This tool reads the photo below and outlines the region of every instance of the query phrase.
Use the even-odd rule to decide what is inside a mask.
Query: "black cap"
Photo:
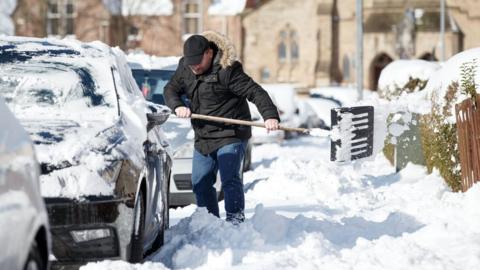
[[[204,52],[209,48],[209,43],[207,39],[203,36],[201,35],[192,35],[185,41],[184,46],[184,61],[185,65],[195,65],[199,64],[202,60]]]

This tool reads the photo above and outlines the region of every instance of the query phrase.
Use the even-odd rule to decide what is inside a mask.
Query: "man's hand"
[[[178,117],[183,118],[189,118],[191,116],[191,112],[190,109],[184,106],[180,106],[180,107],[175,108],[175,113]]]
[[[268,119],[266,120],[265,121],[265,126],[267,130],[267,132],[277,130],[279,129],[279,123],[277,119]]]

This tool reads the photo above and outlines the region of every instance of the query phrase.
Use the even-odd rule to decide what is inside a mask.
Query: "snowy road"
[[[143,264],[133,265],[118,261],[106,261],[87,265],[81,270],[108,269],[181,269],[185,268],[208,269],[476,269],[480,263],[480,184],[463,194],[450,192],[437,172],[429,175],[423,167],[410,165],[398,175],[382,155],[378,155],[374,160],[341,165],[329,162],[329,143],[326,139],[312,138],[300,138],[281,145],[268,144],[255,147],[252,154],[253,170],[245,174],[246,205],[247,221],[238,228],[207,214],[205,210],[191,206],[171,211],[171,227],[167,233],[167,240],[164,247]]]

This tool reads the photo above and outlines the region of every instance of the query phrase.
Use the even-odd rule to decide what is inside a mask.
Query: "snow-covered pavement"
[[[410,165],[399,173],[395,173],[393,168],[381,154],[371,161],[360,161],[348,164],[337,164],[329,161],[329,141],[322,138],[305,137],[285,142],[283,145],[269,144],[254,147],[252,155],[253,170],[244,174],[247,222],[236,227],[208,214],[205,209],[197,209],[194,205],[170,211],[171,227],[167,232],[166,245],[143,264],[132,265],[121,261],[106,261],[85,265],[81,270],[110,269],[242,269],[476,269],[480,263],[480,185],[476,185],[466,193],[452,193],[437,172],[428,175],[422,166]]]

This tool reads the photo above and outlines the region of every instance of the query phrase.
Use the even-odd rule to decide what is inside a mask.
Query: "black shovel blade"
[[[338,129],[340,139],[335,140],[331,139],[331,161],[336,161],[341,162],[359,159],[371,156],[373,152],[374,114],[374,106],[358,106],[356,107],[348,107],[336,108],[331,110],[331,120],[332,130]]]

